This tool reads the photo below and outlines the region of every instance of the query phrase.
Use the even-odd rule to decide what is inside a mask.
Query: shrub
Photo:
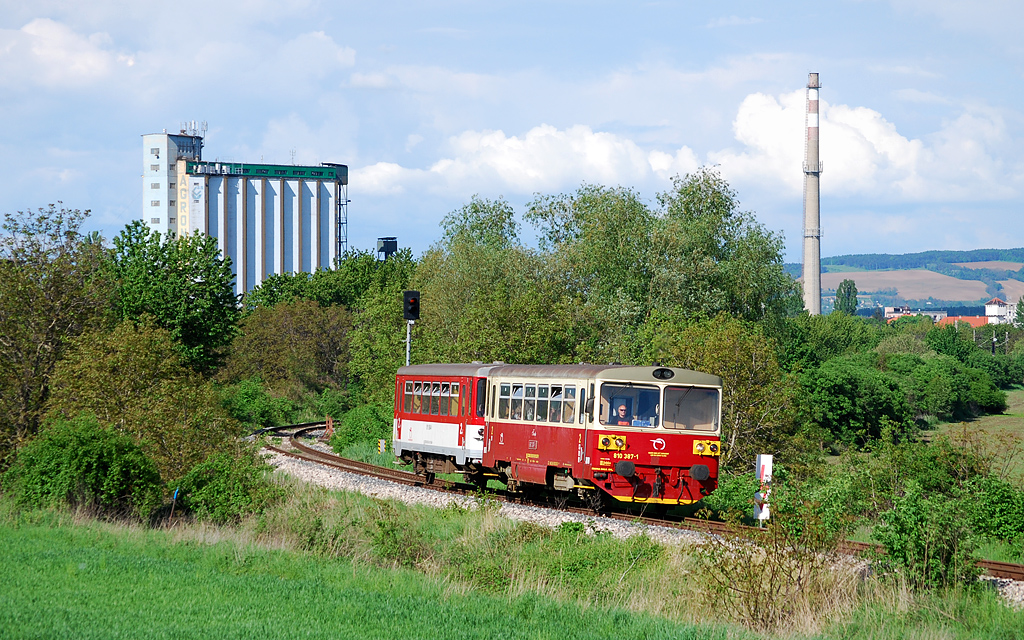
[[[263,461],[255,450],[245,449],[236,455],[224,452],[215,453],[187,473],[179,483],[183,506],[196,514],[197,518],[218,523],[237,522],[247,515],[262,512],[284,495],[284,490],[270,481],[268,477],[271,467]]]
[[[817,369],[804,373],[801,380],[804,388],[803,410],[810,420],[830,433],[837,441],[848,444],[862,444],[881,435],[882,428],[888,421],[908,429],[912,416],[911,409],[907,401],[907,391],[894,373],[877,371],[867,358],[846,357],[830,360]]]
[[[928,498],[918,482],[908,481],[902,496],[896,498],[892,509],[881,515],[881,522],[871,535],[883,545],[887,555],[882,564],[903,574],[913,587],[928,589],[968,583],[975,581],[979,572],[974,554],[978,544],[972,535],[967,500],[943,496]]]
[[[970,485],[970,490],[973,528],[978,534],[1005,541],[1024,540],[1024,491],[1000,479],[984,475],[973,480]]]
[[[375,442],[380,439],[391,440],[393,417],[393,411],[390,406],[383,404],[367,404],[356,408],[346,413],[340,422],[336,425],[334,436],[331,440],[331,447],[339,453],[352,444],[364,442]]]
[[[45,427],[38,437],[31,441],[19,451],[15,463],[3,477],[4,492],[14,496],[18,504],[26,506],[84,506],[109,515],[133,515],[144,518],[161,504],[162,483],[156,467],[131,438],[102,427],[92,414],[82,414],[72,420],[55,420]]]
[[[701,501],[704,507],[710,510],[712,517],[722,519],[731,513],[735,517],[747,518],[752,517],[753,502],[755,493],[759,491],[759,483],[753,472],[736,475],[720,474],[718,488]]]
[[[289,400],[282,398],[274,398],[266,391],[258,378],[249,378],[232,385],[225,386],[221,390],[221,402],[231,417],[253,428],[276,426],[284,423],[287,416],[292,409],[292,404]]]
[[[773,514],[764,529],[742,528],[732,523],[727,533],[710,537],[696,552],[698,570],[695,574],[707,588],[699,592],[699,596],[709,608],[720,610],[749,628],[770,632],[789,624],[800,607],[814,607],[831,599],[828,581],[834,569],[834,552],[841,535],[824,526],[808,501],[792,500],[789,505],[773,504]]]

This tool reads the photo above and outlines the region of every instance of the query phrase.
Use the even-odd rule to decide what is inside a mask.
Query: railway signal
[[[419,292],[414,290],[408,290],[403,292],[403,315],[404,319],[414,321],[419,319],[420,315],[420,299]]]
[[[411,327],[420,316],[420,298],[419,291],[413,290],[407,290],[403,292],[403,316],[407,323],[406,350],[406,366],[410,365],[411,337]]]

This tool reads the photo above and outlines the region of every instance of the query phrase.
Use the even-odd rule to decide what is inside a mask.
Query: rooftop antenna
[[[290,151],[291,163],[293,165],[295,165],[296,148],[292,148]]]

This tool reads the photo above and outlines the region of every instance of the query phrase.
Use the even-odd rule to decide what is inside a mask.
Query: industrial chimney
[[[805,142],[804,175],[804,230],[803,253],[803,299],[805,309],[812,315],[821,315],[820,225],[820,204],[819,183],[822,165],[819,159],[819,84],[818,73],[809,73],[806,98]]]

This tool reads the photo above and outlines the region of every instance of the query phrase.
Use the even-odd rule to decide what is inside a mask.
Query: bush
[[[701,504],[712,512],[711,516],[718,519],[722,519],[731,514],[743,518],[751,518],[755,493],[759,491],[760,484],[753,472],[736,475],[720,474],[717,489],[702,500]]]
[[[979,571],[974,553],[978,545],[971,531],[968,501],[961,498],[939,497],[927,498],[920,484],[909,480],[902,496],[896,498],[892,509],[881,515],[881,524],[874,529],[873,537],[882,544],[887,555],[882,564],[902,573],[913,587],[926,589],[971,583],[976,580]]]
[[[268,477],[271,467],[263,461],[255,450],[245,449],[238,456],[223,452],[214,454],[188,472],[180,482],[183,506],[195,513],[197,518],[223,524],[237,522],[249,514],[261,513],[284,495],[284,490],[270,481]]]
[[[5,474],[3,480],[4,492],[14,496],[17,504],[34,507],[63,505],[73,507],[84,506],[108,515],[132,515],[145,518],[161,504],[162,484],[156,467],[131,438],[102,427],[92,414],[82,414],[72,420],[55,420],[18,452],[16,462]]]
[[[221,391],[221,402],[231,417],[253,428],[277,426],[284,423],[287,416],[293,407],[289,400],[282,398],[274,398],[266,391],[258,378],[251,378],[240,381],[236,384],[223,387]]]
[[[352,444],[364,442],[375,442],[380,439],[391,440],[393,420],[393,409],[385,404],[367,404],[356,408],[346,413],[342,419],[335,427],[335,433],[331,440],[331,446],[336,452],[340,452]]]
[[[794,499],[785,504],[773,505],[773,515],[763,529],[737,527],[734,521],[726,533],[709,537],[695,552],[699,570],[694,573],[706,589],[696,594],[709,609],[721,610],[749,628],[771,632],[790,623],[799,609],[813,609],[832,599],[829,577],[835,570],[833,557],[843,531],[832,531],[822,523],[809,502]]]
[[[972,525],[977,533],[988,537],[1010,542],[1017,541],[1024,541],[1024,491],[998,478],[986,476],[974,479],[970,486],[972,514]]]

